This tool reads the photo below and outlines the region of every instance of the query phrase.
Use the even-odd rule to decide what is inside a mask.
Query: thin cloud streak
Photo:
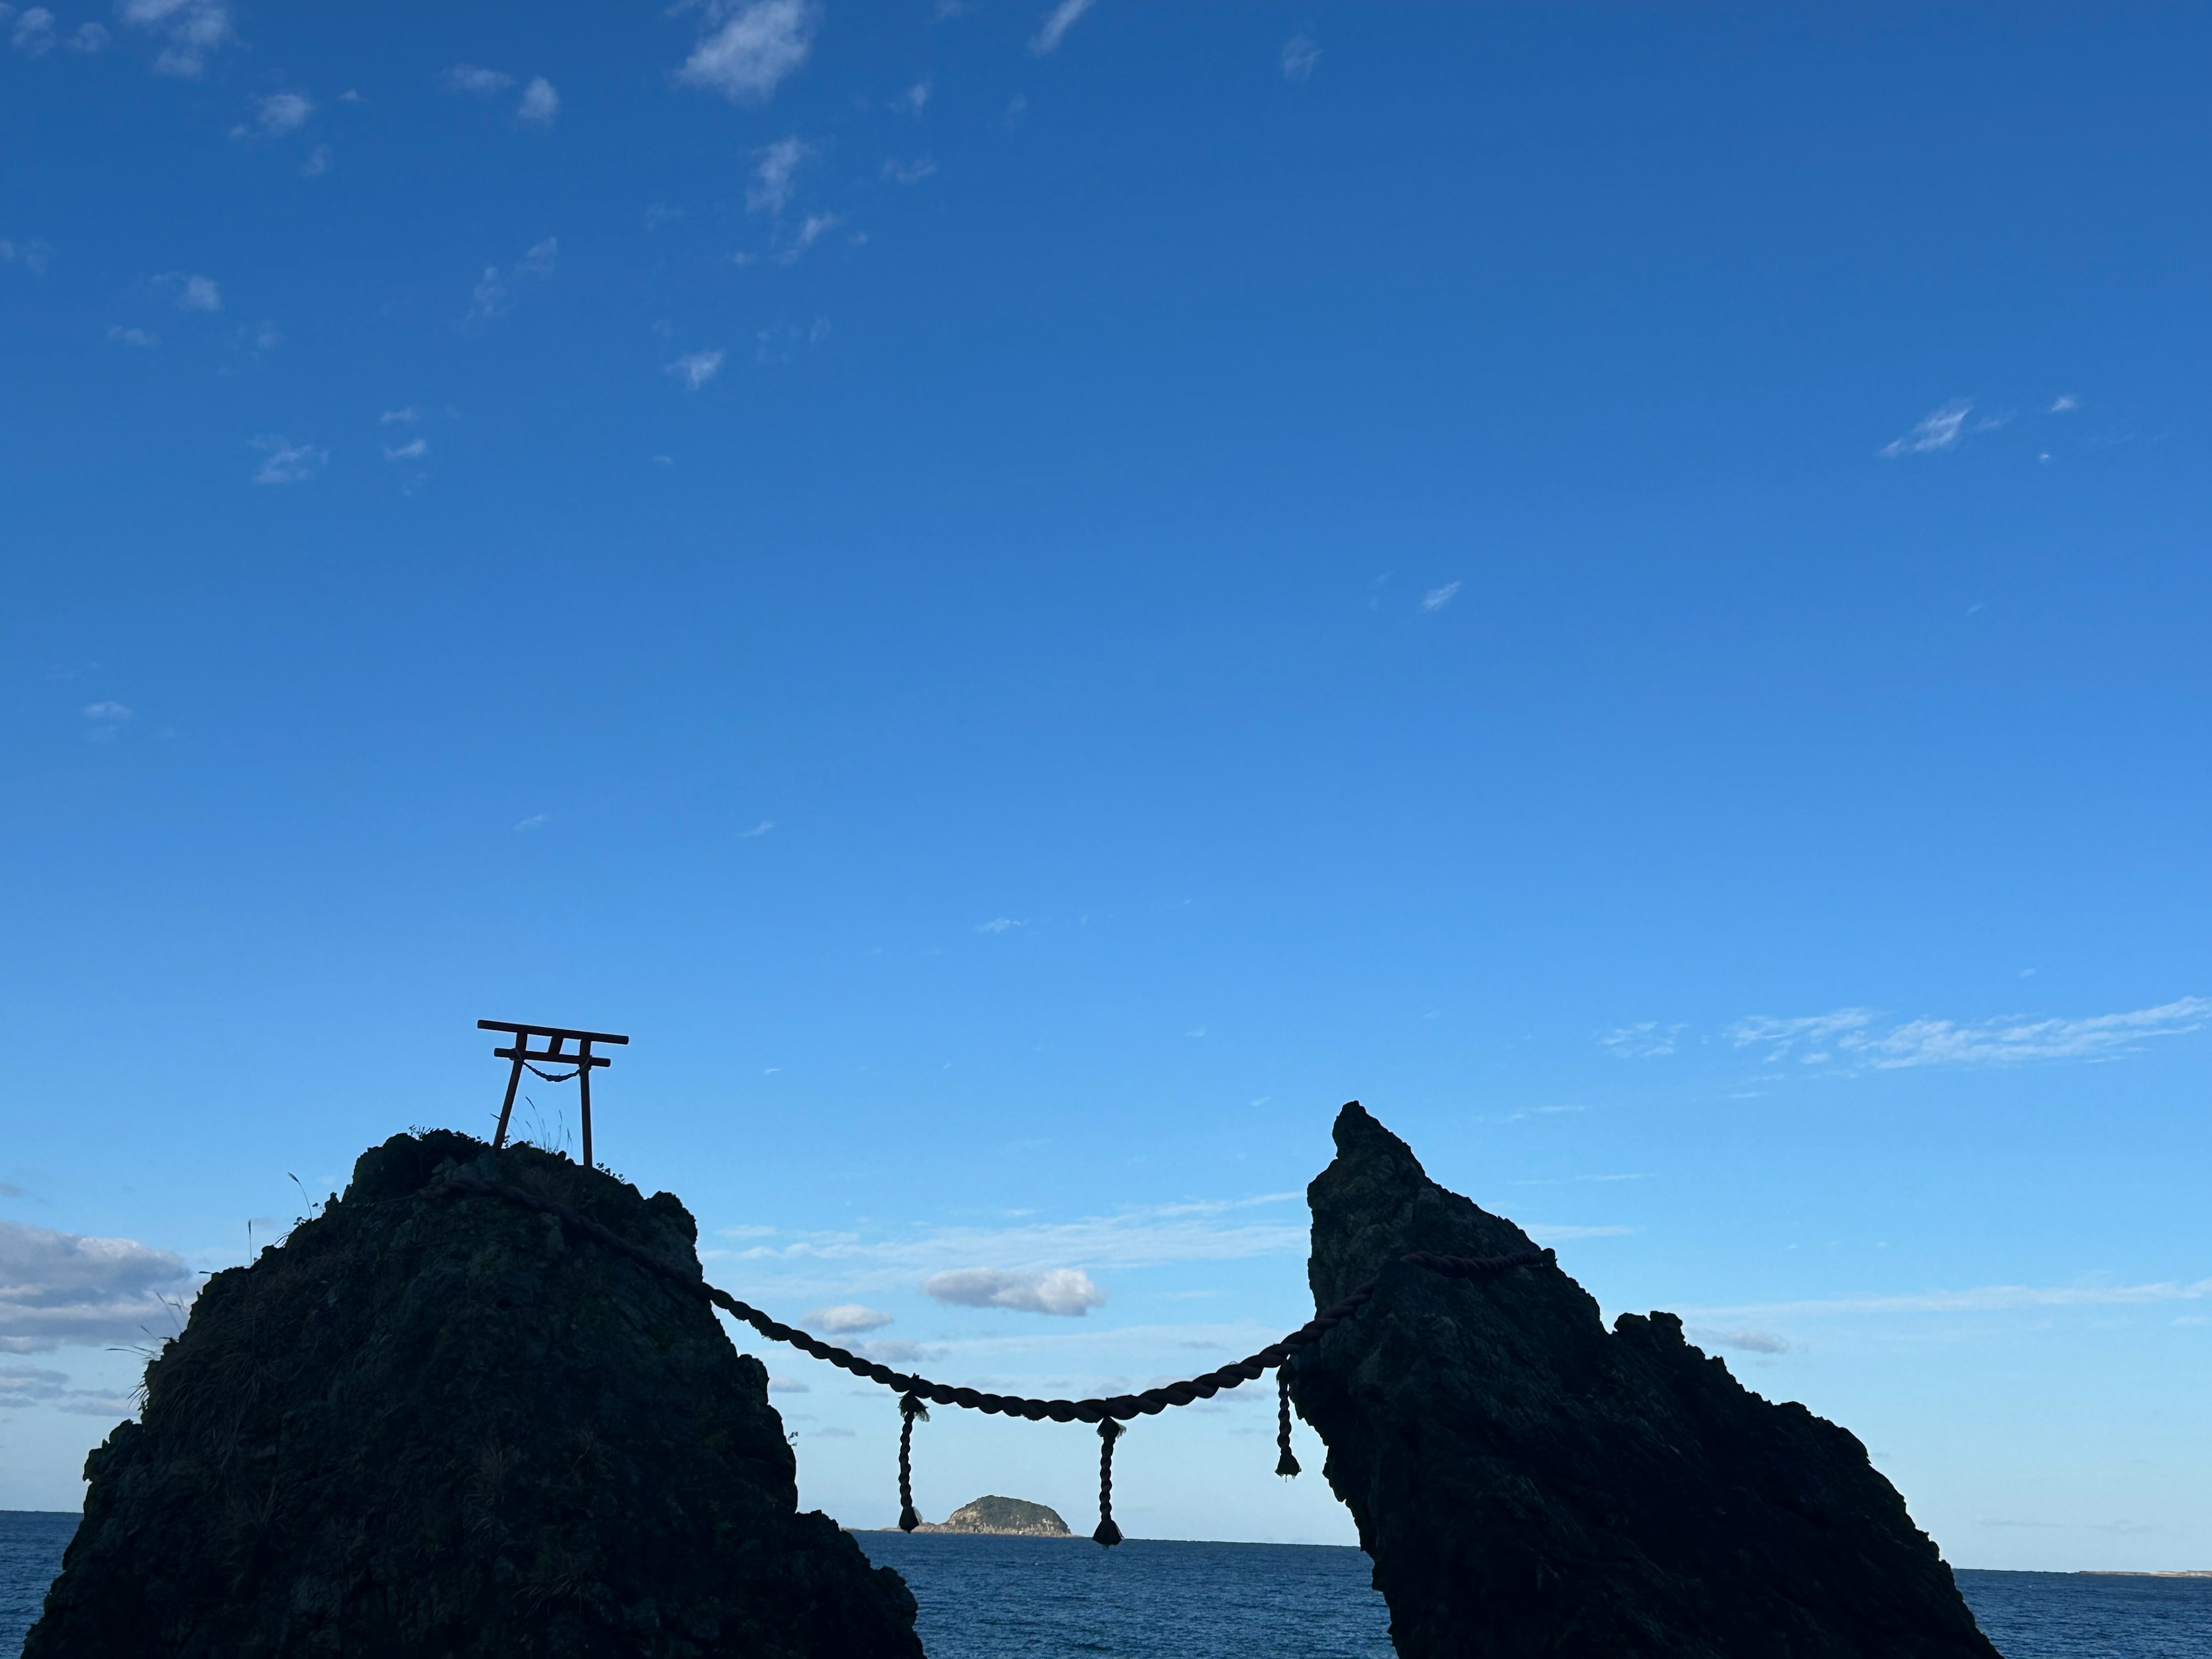
[[[2002,1311],[2047,1308],[2149,1305],[2212,1297],[2212,1277],[2192,1282],[2166,1281],[2133,1285],[2085,1285],[2058,1286],[1996,1285],[1960,1291],[1936,1291],[1892,1295],[1856,1295],[1787,1302],[1687,1307],[1679,1310],[1684,1317],[1711,1320],[1898,1314],[1943,1314]]]
[[[1793,1058],[1808,1066],[1839,1060],[1849,1066],[1882,1070],[1930,1066],[2002,1066],[2042,1060],[2099,1059],[2133,1052],[2146,1040],[2190,1034],[2212,1024],[2212,999],[2191,996],[2143,1010],[2077,1018],[2009,1017],[1963,1024],[1945,1019],[1917,1018],[1879,1030],[1874,1011],[1850,1007],[1822,1015],[1787,1018],[1755,1016],[1739,1020],[1727,1030],[1735,1048],[1763,1047],[1769,1062]]]

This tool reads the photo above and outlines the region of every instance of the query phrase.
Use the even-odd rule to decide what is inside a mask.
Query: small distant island
[[[1060,1516],[1049,1507],[1024,1500],[987,1494],[953,1511],[942,1524],[922,1523],[917,1532],[1066,1538],[1073,1536]]]

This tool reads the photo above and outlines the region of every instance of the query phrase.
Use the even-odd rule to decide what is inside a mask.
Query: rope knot
[[[1300,1467],[1291,1449],[1291,1407],[1288,1367],[1279,1364],[1277,1370],[1279,1387],[1279,1424],[1278,1440],[1279,1454],[1275,1473],[1280,1477],[1291,1478],[1300,1474]]]

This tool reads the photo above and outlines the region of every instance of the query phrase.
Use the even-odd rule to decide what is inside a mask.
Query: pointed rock
[[[1318,1309],[1379,1274],[1374,1299],[1294,1362],[1293,1400],[1328,1445],[1327,1479],[1354,1513],[1403,1659],[1998,1659],[1958,1594],[1949,1569],[1853,1435],[1796,1405],[1767,1402],[1686,1340],[1674,1315],[1623,1316],[1607,1333],[1595,1300],[1554,1264],[1457,1280],[1398,1260],[1410,1251],[1486,1257],[1532,1248],[1521,1229],[1431,1181],[1409,1148],[1354,1102],[1335,1123],[1336,1159],[1309,1188],[1314,1228],[1310,1279]]]

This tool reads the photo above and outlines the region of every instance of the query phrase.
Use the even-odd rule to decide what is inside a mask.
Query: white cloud
[[[69,45],[72,50],[87,53],[94,53],[105,49],[111,40],[109,31],[98,21],[88,21],[81,26],[70,38]]]
[[[1856,1068],[1894,1069],[1935,1065],[2004,1065],[2038,1060],[2098,1059],[2133,1051],[2148,1039],[2188,1034],[2212,1024],[2212,998],[2185,997],[2155,1007],[2106,1015],[2069,1018],[2012,1016],[1969,1023],[1923,1018],[1879,1029],[1873,1012],[1856,1008],[1790,1020],[1756,1016],[1737,1021],[1728,1031],[1737,1047],[1764,1046],[1770,1062],[1793,1056],[1804,1064],[1822,1064],[1838,1059]]]
[[[23,243],[0,238],[0,264],[21,264],[34,273],[43,273],[46,267],[52,251],[48,245],[35,240]]]
[[[47,1405],[72,1414],[108,1418],[128,1417],[137,1410],[137,1401],[131,1395],[78,1389],[64,1373],[26,1366],[0,1366],[0,1409],[15,1409]]]
[[[806,1323],[813,1329],[835,1334],[854,1334],[878,1329],[893,1323],[893,1316],[856,1303],[837,1304],[817,1310],[805,1316]]]
[[[1026,925],[1024,921],[1001,915],[976,927],[975,931],[988,933],[1001,934]]]
[[[1463,585],[1461,581],[1455,580],[1425,592],[1420,602],[1420,607],[1425,613],[1437,611],[1450,603]]]
[[[389,461],[422,459],[428,453],[427,438],[417,437],[409,442],[399,446],[385,446],[382,452],[385,459]]]
[[[2053,414],[2069,412],[2078,410],[2081,406],[2079,398],[2073,394],[2061,394],[2051,404],[2049,411]]]
[[[489,97],[501,92],[513,84],[513,76],[501,71],[465,64],[457,64],[446,71],[441,80],[448,90]]]
[[[517,118],[537,125],[550,125],[555,120],[560,107],[560,96],[550,82],[542,76],[532,79],[526,87],[517,107]]]
[[[220,313],[223,307],[219,286],[214,280],[203,276],[189,275],[165,279],[182,283],[175,304],[179,309],[207,313]]]
[[[1300,33],[1285,43],[1279,54],[1283,78],[1294,84],[1302,84],[1310,77],[1321,55],[1319,47],[1310,37]]]
[[[299,93],[283,92],[263,97],[258,100],[257,122],[264,136],[279,137],[295,131],[304,125],[316,108],[311,99]]]
[[[11,36],[11,43],[16,51],[27,56],[41,56],[51,50],[55,42],[53,14],[46,8],[34,6],[23,11],[16,21]]]
[[[1061,1267],[1034,1273],[981,1267],[954,1270],[933,1274],[923,1283],[923,1292],[937,1301],[963,1306],[1002,1308],[1062,1316],[1082,1316],[1089,1309],[1104,1305],[1106,1294],[1080,1269]]]
[[[757,150],[757,161],[753,178],[747,185],[746,198],[748,210],[781,212],[793,197],[798,169],[811,151],[795,134]]]
[[[559,246],[556,237],[548,237],[530,247],[518,261],[510,274],[495,266],[487,267],[471,292],[471,304],[465,320],[483,321],[504,314],[511,295],[508,284],[510,276],[547,276],[556,269]]]
[[[20,1353],[50,1350],[64,1344],[95,1345],[139,1340],[148,1329],[167,1335],[174,1329],[170,1307],[192,1293],[194,1279],[178,1256],[128,1240],[81,1237],[0,1220],[0,1352]]]
[[[756,838],[765,835],[775,827],[775,821],[764,819],[755,823],[752,827],[738,832],[737,839]]]
[[[134,717],[134,710],[118,702],[101,700],[86,706],[82,712],[85,719],[96,722],[112,725],[127,721]]]
[[[383,424],[410,424],[418,421],[422,416],[418,408],[410,406],[401,409],[385,411],[379,416],[380,422]]]
[[[764,102],[809,57],[817,19],[816,9],[805,0],[751,0],[751,3],[734,6],[726,0],[711,0],[707,8],[707,29],[674,77],[678,84],[718,92],[735,102]]]
[[[665,366],[665,371],[682,381],[687,391],[697,392],[718,376],[726,354],[720,349],[686,353]]]
[[[538,813],[529,816],[517,822],[512,828],[515,833],[531,833],[541,829],[550,821],[550,814]]]
[[[788,264],[795,262],[823,235],[842,222],[841,216],[832,212],[806,216],[787,248],[778,257],[779,263]]]
[[[913,84],[897,99],[893,100],[890,107],[917,116],[922,112],[932,94],[933,85],[929,80],[925,79]]]
[[[883,177],[887,180],[904,185],[914,184],[933,175],[939,169],[933,158],[924,155],[909,161],[888,157],[883,166]]]
[[[1047,55],[1057,50],[1072,27],[1095,4],[1095,0],[1061,0],[1044,19],[1037,33],[1030,43],[1030,51],[1036,55]]]
[[[128,327],[115,324],[107,330],[107,337],[115,342],[142,349],[154,349],[160,344],[159,337],[149,331],[137,327]]]
[[[1706,1347],[1725,1347],[1771,1355],[1792,1352],[1792,1346],[1782,1337],[1763,1331],[1747,1328],[1724,1330],[1690,1327],[1686,1333],[1691,1340]]]
[[[1625,1059],[1649,1058],[1670,1055],[1676,1052],[1676,1037],[1685,1026],[1680,1023],[1664,1025],[1654,1021],[1643,1021],[1616,1028],[1603,1034],[1599,1039],[1601,1044],[1616,1057]]]
[[[298,171],[301,177],[318,177],[328,173],[331,166],[331,152],[328,145],[317,145],[301,164]]]
[[[2191,1282],[2166,1281],[2130,1285],[2094,1282],[2057,1286],[1992,1285],[1962,1291],[1934,1291],[1889,1295],[1856,1295],[1790,1302],[1683,1309],[1683,1314],[1716,1319],[1905,1313],[1972,1313],[2049,1308],[2152,1305],[2212,1297],[2212,1278]]]
[[[162,42],[153,67],[157,73],[194,79],[204,72],[208,56],[234,36],[229,10],[217,0],[122,0],[120,14],[125,22],[149,32]]]
[[[1925,416],[1908,434],[1886,445],[1880,453],[1892,459],[1908,454],[1929,453],[1948,450],[1956,444],[1972,405],[1970,399],[1958,399]]]
[[[769,1380],[769,1390],[771,1394],[786,1393],[811,1393],[810,1386],[803,1381],[771,1375]]]
[[[301,483],[318,475],[327,463],[329,451],[311,445],[293,443],[280,434],[268,434],[253,438],[249,445],[263,453],[264,459],[252,479],[257,485],[273,485]]]

